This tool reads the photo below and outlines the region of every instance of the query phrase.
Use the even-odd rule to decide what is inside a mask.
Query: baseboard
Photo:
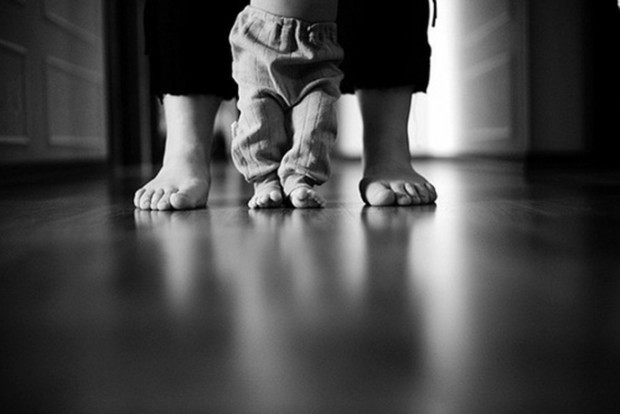
[[[585,152],[565,153],[552,153],[539,152],[528,154],[525,158],[525,169],[538,171],[553,170],[593,171],[610,170],[620,170],[620,163],[609,156],[598,154],[593,154]]]
[[[108,162],[104,160],[95,160],[91,161],[51,161],[0,165],[0,186],[40,184],[64,182],[71,182],[89,179],[105,177],[110,171]]]

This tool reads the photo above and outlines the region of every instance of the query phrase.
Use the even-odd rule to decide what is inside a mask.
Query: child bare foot
[[[210,176],[207,166],[199,162],[186,160],[173,163],[165,164],[154,178],[135,193],[134,202],[135,207],[144,210],[180,210],[202,208],[206,206],[210,187]]]
[[[276,175],[275,177],[271,177],[261,182],[254,183],[254,189],[255,193],[248,203],[249,208],[255,209],[268,208],[277,208],[283,205],[284,200],[282,192],[282,188]]]
[[[408,163],[401,166],[396,166],[393,164],[381,164],[366,168],[364,172],[364,176],[359,185],[360,193],[363,200],[366,204],[373,206],[382,206],[397,205],[402,206],[431,204],[435,202],[437,198],[437,193],[433,185],[417,172]]]
[[[326,202],[322,195],[315,191],[312,187],[308,185],[304,185],[296,188],[289,194],[288,198],[292,206],[296,208],[320,208],[324,207]]]

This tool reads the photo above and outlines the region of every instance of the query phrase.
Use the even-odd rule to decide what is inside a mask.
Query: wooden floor
[[[2,412],[53,413],[620,413],[620,194],[619,173],[573,172],[526,174],[518,164],[493,161],[423,161],[417,167],[435,183],[440,193],[436,206],[411,208],[364,208],[357,194],[358,164],[336,164],[333,179],[323,189],[329,201],[326,209],[249,211],[245,206],[250,190],[230,167],[218,166],[209,209],[189,212],[140,212],[131,207],[131,195],[142,179],[134,174],[88,180],[4,185],[0,202],[0,227]]]

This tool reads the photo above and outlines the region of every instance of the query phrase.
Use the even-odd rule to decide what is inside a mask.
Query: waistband
[[[271,23],[286,26],[299,26],[314,31],[319,31],[329,33],[337,33],[337,26],[336,22],[324,21],[326,22],[320,22],[308,21],[292,17],[276,15],[266,11],[250,5],[247,5],[242,12],[250,17],[254,17],[267,23]]]

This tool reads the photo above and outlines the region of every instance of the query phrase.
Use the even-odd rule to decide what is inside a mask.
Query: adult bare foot
[[[151,210],[192,209],[206,207],[211,182],[210,161],[207,157],[210,153],[213,135],[214,120],[221,101],[219,97],[203,95],[164,95],[164,107],[167,130],[166,144],[164,155],[163,166],[156,176],[137,191],[134,196],[134,204],[137,209]]]
[[[359,184],[359,188],[362,199],[366,204],[373,206],[397,205],[402,206],[429,204],[434,203],[437,198],[437,192],[432,184],[412,167],[409,146],[408,123],[411,106],[412,87],[407,87],[388,89],[364,89],[357,92],[364,128],[363,140],[364,144],[363,160],[364,168],[363,177]]]
[[[360,181],[359,188],[362,199],[367,205],[376,206],[384,206],[397,205],[402,206],[431,204],[435,202],[437,198],[437,193],[434,186],[420,174],[414,170],[410,164],[406,164],[399,166],[391,164],[378,164],[364,168],[364,178]]]
[[[134,202],[135,207],[144,210],[178,210],[204,208],[207,202],[210,186],[210,173],[205,163],[195,160],[184,159],[164,164],[156,176],[135,193]]]

